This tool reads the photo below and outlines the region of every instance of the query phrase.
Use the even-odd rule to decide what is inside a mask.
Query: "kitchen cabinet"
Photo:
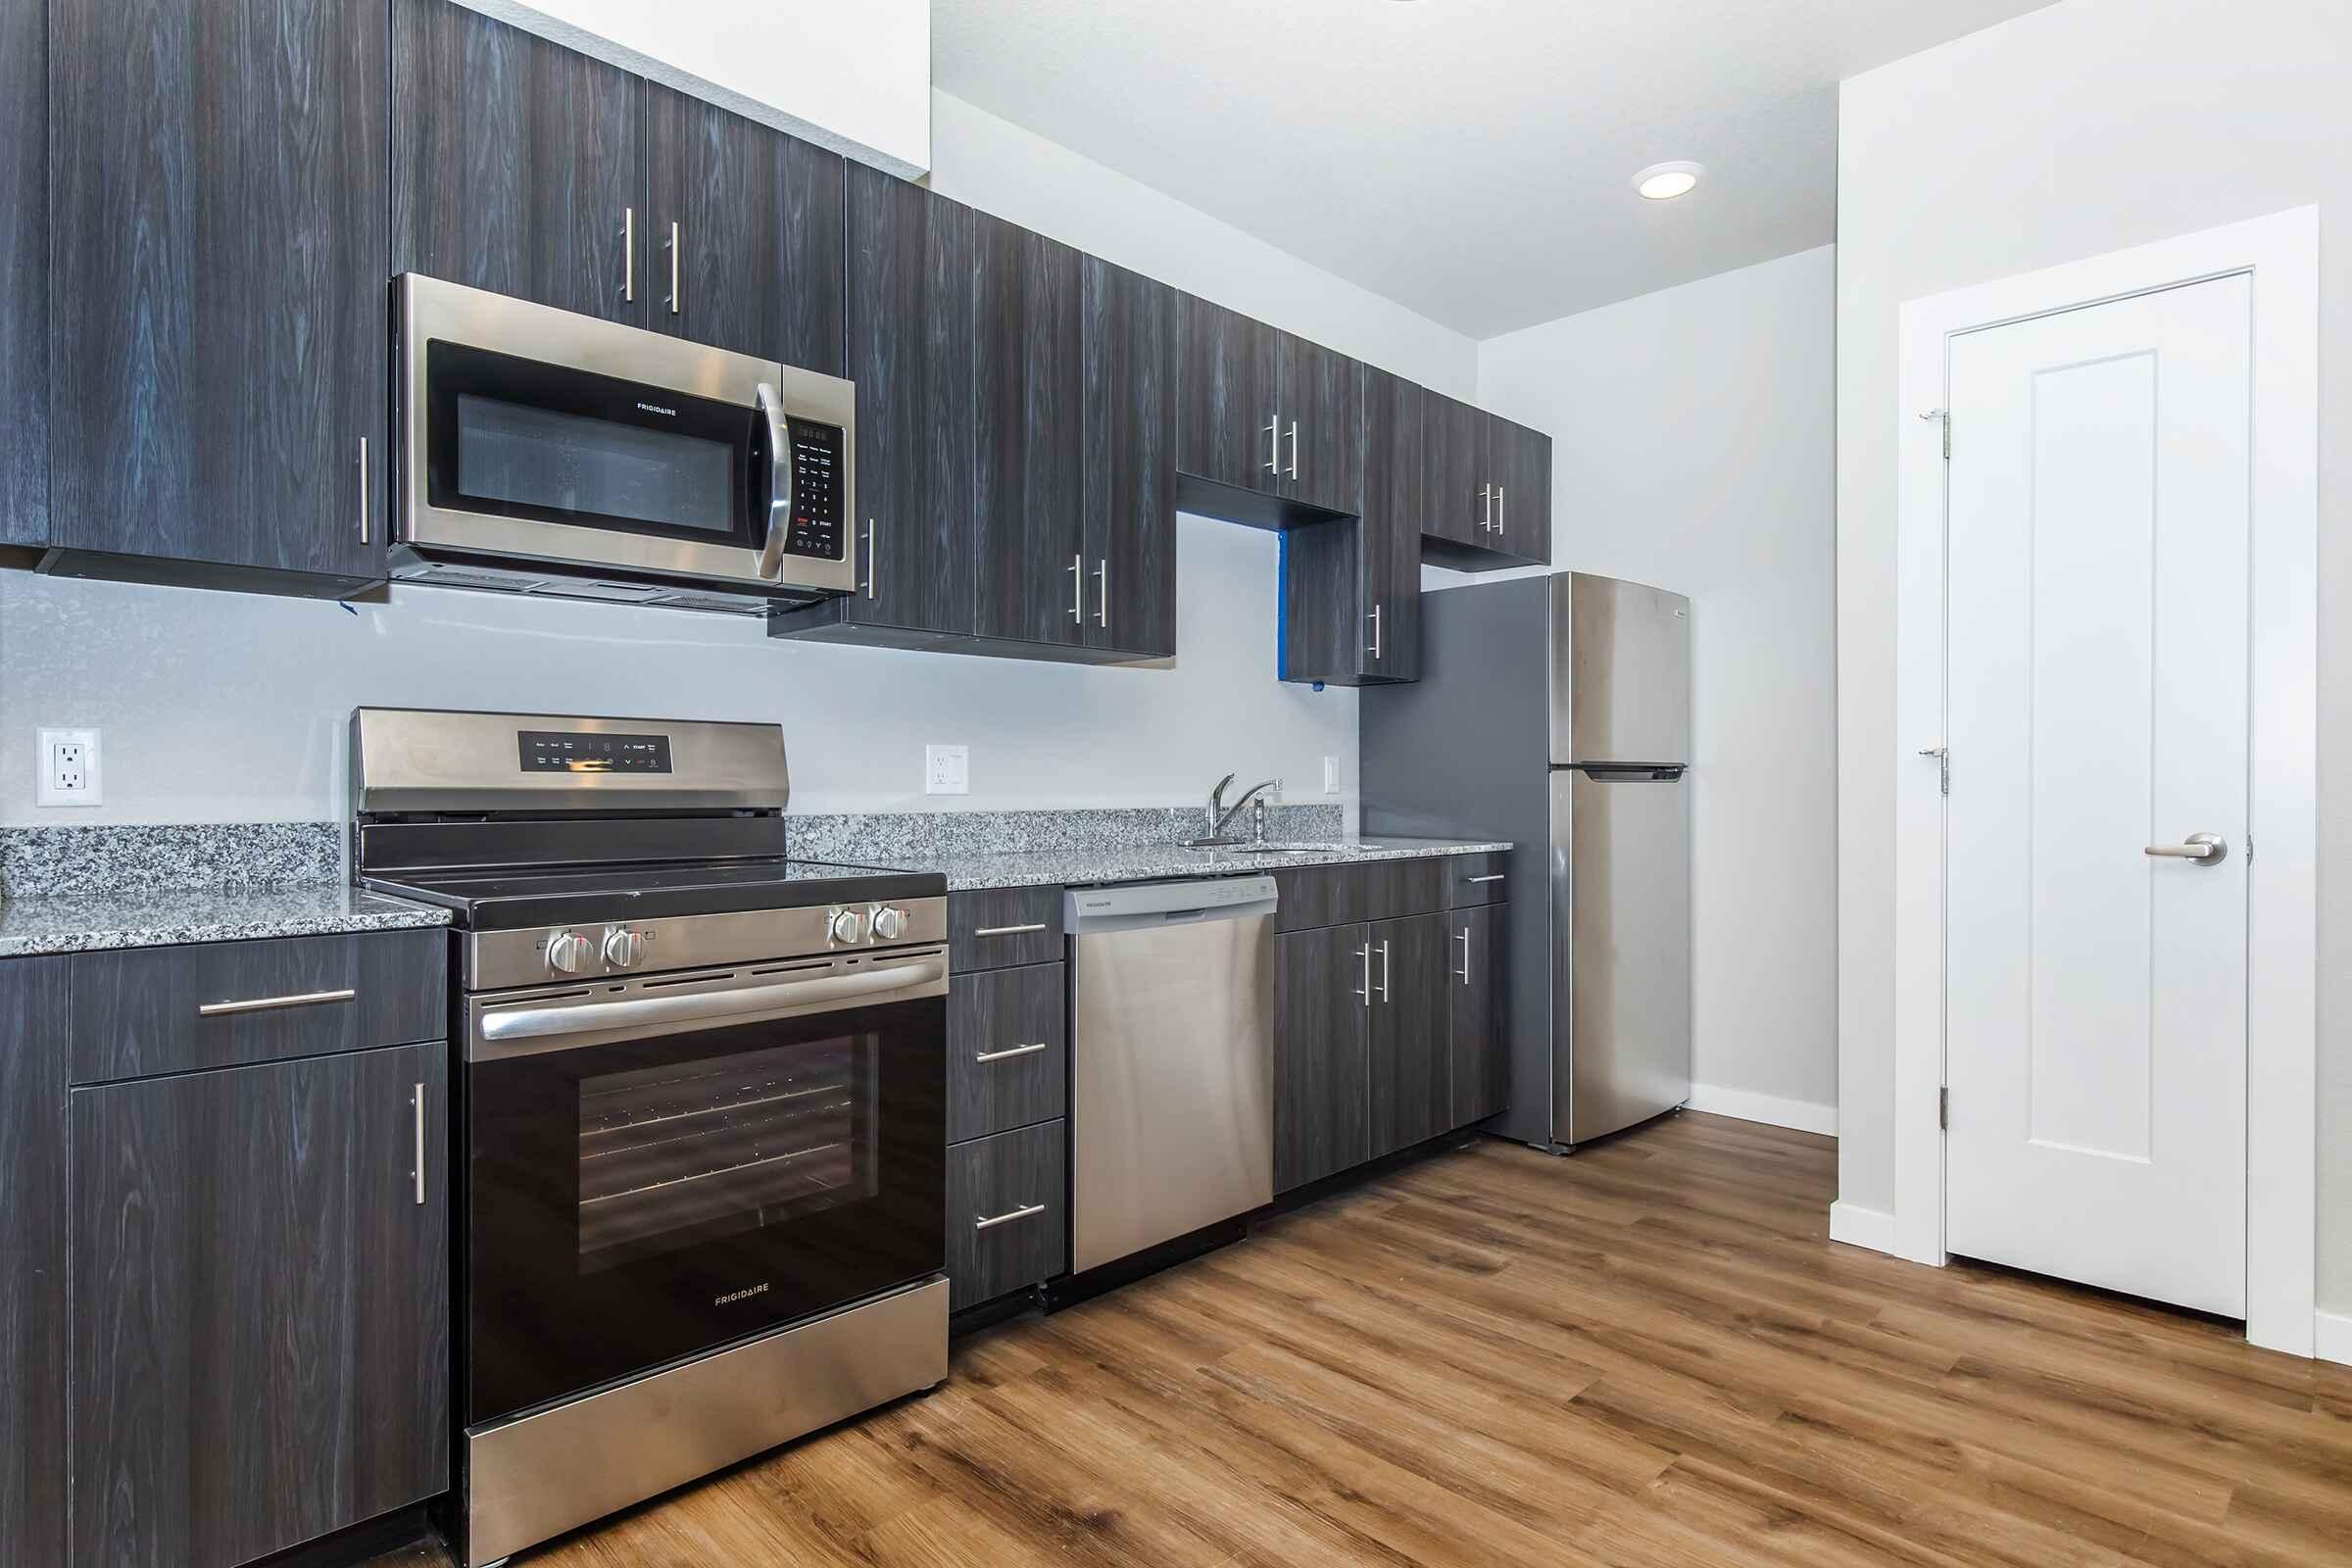
[[[1289,529],[1284,536],[1281,675],[1284,680],[1351,685],[1417,679],[1424,436],[1421,387],[1368,366],[1362,369],[1364,493],[1360,519],[1342,518]]]
[[[1185,473],[1241,491],[1278,497],[1284,490],[1276,403],[1277,356],[1281,334],[1270,326],[1202,299],[1184,295],[1179,308],[1182,368],[1177,466]]]
[[[1066,1272],[1068,1255],[1067,1168],[1067,1124],[1056,1120],[957,1145],[949,1150],[947,1180],[947,1263],[953,1310],[979,1304]]]
[[[37,549],[48,544],[49,399],[47,170],[47,8],[43,0],[0,0],[0,275],[10,282],[0,293],[0,406],[11,414],[0,429],[0,561],[13,549]]]
[[[1363,504],[1363,368],[1357,362],[1202,299],[1185,296],[1180,313],[1182,367],[1177,465],[1182,473],[1209,486],[1187,485],[1188,507],[1254,525],[1286,527],[1357,512]]]
[[[392,11],[392,268],[630,324],[647,323],[651,220],[645,209],[646,84],[641,78],[446,0],[394,0]],[[370,300],[379,335],[382,313],[379,292]]]
[[[1364,367],[1353,360],[1285,331],[1278,338],[1275,413],[1282,425],[1284,496],[1332,513],[1360,514],[1365,500]]]
[[[1064,1116],[1068,1075],[1065,965],[1056,962],[960,975],[955,980],[948,1003],[947,1142],[955,1144]]]
[[[31,1565],[74,1562],[67,1544],[66,1384],[68,1315],[65,1272],[68,1156],[66,1138],[67,1070],[62,1026],[69,1013],[68,967],[61,957],[0,958],[0,1563]]]
[[[1466,1125],[1504,1110],[1508,1105],[1509,1059],[1503,1025],[1508,1009],[1505,929],[1507,910],[1502,905],[1489,904],[1451,909],[1445,919],[1448,935],[1447,1004],[1453,1125]]]
[[[949,895],[951,970],[956,973],[1015,966],[1061,962],[1063,956],[1063,889],[1058,886],[1028,886],[961,891]]]
[[[73,1561],[226,1568],[444,1492],[451,1483],[447,1401],[448,1313],[447,1157],[446,1123],[446,1047],[411,1045],[74,1090],[70,1109],[71,1182]]]
[[[1368,1058],[1370,967],[1364,925],[1345,925],[1281,934],[1276,939],[1274,1189],[1278,1194],[1357,1165],[1370,1157],[1368,1136]]]
[[[952,647],[973,632],[974,400],[973,211],[863,165],[846,169],[848,374],[857,384],[856,523],[852,537],[862,567],[852,594],[770,618],[770,634],[905,647]]]
[[[1177,431],[1179,294],[1167,286],[1092,256],[1082,259],[1083,556],[1091,576],[1084,634],[1088,648],[1148,658],[1170,658],[1175,654],[1175,448]]]
[[[1081,311],[1079,252],[984,213],[974,218],[973,266],[975,480],[969,547],[974,556],[974,631],[982,637],[1051,645],[1083,643],[1088,587],[1081,514]]]
[[[342,594],[382,574],[387,413],[388,13],[381,0],[321,0],[318,3],[56,0],[48,7],[47,98],[55,146],[49,183],[49,527],[53,572],[267,586],[289,592]],[[5,71],[24,70],[15,46]]]
[[[1444,983],[1446,937],[1446,917],[1434,913],[1379,922],[1365,928],[1374,981],[1368,1009],[1369,1156],[1375,1158],[1445,1133],[1454,1125],[1451,1082],[1450,1001]]]
[[[1492,423],[1491,439],[1496,487],[1494,546],[1501,554],[1519,562],[1548,564],[1550,560],[1550,512],[1551,439],[1547,434],[1498,418]]]
[[[651,81],[646,91],[646,195],[649,325],[708,345],[836,376],[845,374],[844,270],[845,166],[842,156]]]
[[[1549,437],[1433,391],[1424,395],[1425,487],[1421,523],[1434,563],[1467,571],[1549,562]]]

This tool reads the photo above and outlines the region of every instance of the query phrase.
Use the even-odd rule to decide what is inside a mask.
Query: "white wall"
[[[1342,758],[1345,805],[1355,802],[1355,696],[1276,681],[1276,536],[1187,516],[1179,519],[1178,659],[1170,668],[1107,669],[777,642],[737,619],[395,586],[389,605],[356,607],[0,573],[0,823],[328,818],[343,814],[343,726],[352,706],[370,703],[780,720],[786,726],[799,809],[1183,804],[1229,770],[1287,778],[1292,800],[1319,800],[1321,757]],[[1013,126],[941,98],[938,189],[1437,386],[1467,393],[1475,381],[1475,348],[1465,339]],[[103,727],[105,804],[76,811],[33,807],[33,731],[46,724]],[[972,795],[927,799],[918,792],[924,742],[971,746]]]
[[[2346,97],[2352,82],[2352,7],[2302,0],[2070,0],[1848,80],[1841,89],[1838,267],[1838,510],[1840,1200],[1871,1209],[1892,1205],[1891,941],[1893,782],[1902,758],[1893,727],[1895,458],[1898,308],[1913,299],[2309,203],[2322,206],[2321,657],[2320,767],[2321,1304],[2352,1307],[2352,640],[2341,634],[2352,585],[2352,155],[2347,155]]]
[[[908,178],[930,167],[931,0],[851,0],[847,3],[784,5],[758,0],[459,0],[478,11]]]
[[[1694,1103],[1829,1131],[1836,1119],[1836,866],[1828,851],[1836,830],[1834,439],[1835,250],[1823,247],[1525,329],[1480,345],[1479,396],[1487,408],[1553,434],[1553,564],[1670,587],[1693,599],[1693,865]]]

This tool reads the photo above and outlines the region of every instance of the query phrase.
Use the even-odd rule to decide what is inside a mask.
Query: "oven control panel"
[[[521,770],[528,772],[670,774],[672,770],[670,739],[664,734],[523,730],[517,732]]]
[[[463,974],[466,991],[548,985],[552,981],[605,978],[633,974],[822,959],[846,949],[890,949],[888,956],[947,943],[946,898],[932,897],[890,902],[867,902],[467,933],[465,940]]]
[[[846,533],[845,503],[848,456],[845,430],[841,426],[796,417],[788,420],[792,488],[790,528],[785,545],[785,554],[832,560],[843,560]]]

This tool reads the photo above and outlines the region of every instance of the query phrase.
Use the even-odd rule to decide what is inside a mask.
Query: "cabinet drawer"
[[[1038,1283],[1065,1271],[1067,1258],[1066,1122],[1058,1120],[952,1146],[948,1151],[947,1264],[951,1282],[951,1309],[960,1309]]]
[[[1436,911],[1445,906],[1445,867],[1441,859],[1426,858],[1277,871],[1278,894],[1277,930],[1286,932],[1371,921]]]
[[[1066,1097],[1065,967],[1055,963],[982,972],[959,977],[953,982],[948,1007],[948,1142],[956,1143],[1063,1116]]]
[[[1445,859],[1447,891],[1446,907],[1457,908],[1505,902],[1509,896],[1508,852],[1494,852],[1485,854],[1452,856]]]
[[[1054,886],[977,890],[950,895],[951,968],[962,972],[1057,962],[1062,958],[1062,888]]]
[[[449,938],[443,929],[419,929],[101,952],[74,956],[69,1059],[75,1084],[140,1077],[443,1039],[447,1033],[446,963]]]
[[[1435,857],[1365,862],[1349,868],[1359,879],[1362,920],[1375,921],[1436,911],[1444,906],[1445,862]]]

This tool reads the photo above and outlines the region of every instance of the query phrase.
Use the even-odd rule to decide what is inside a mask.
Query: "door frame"
[[[2252,1344],[2307,1356],[2314,1354],[2317,1231],[2317,913],[2318,208],[2305,207],[1906,303],[1899,315],[1895,813],[1894,1208],[1882,1250],[1934,1266],[1945,1263],[1944,1136],[1938,1115],[1945,1061],[1945,810],[1934,750],[1944,743],[1947,466],[1943,456],[1949,341],[1956,335],[2234,274],[2252,280],[2252,354],[2250,707],[2248,924],[2246,1270],[2247,1337]],[[1969,759],[1952,759],[1954,775],[1965,788]],[[1965,425],[1950,433],[1965,448]]]

